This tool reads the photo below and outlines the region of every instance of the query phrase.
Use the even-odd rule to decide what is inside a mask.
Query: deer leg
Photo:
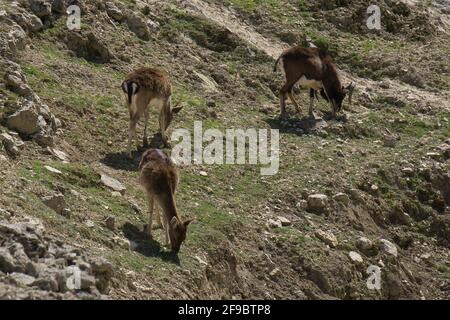
[[[147,109],[144,114],[145,118],[145,122],[144,133],[143,143],[144,147],[148,147],[149,143],[148,142],[148,131],[149,113],[149,109]]]
[[[136,142],[138,146],[136,131],[136,126],[138,121],[138,117],[136,115],[132,115],[131,117],[130,115],[130,122],[129,131],[128,144],[127,153],[129,158],[132,159],[131,149],[133,137],[136,139]]]
[[[154,206],[154,200],[153,195],[149,194],[148,193],[148,197],[149,215],[149,219],[147,228],[147,232],[150,237],[152,233],[153,216]]]
[[[295,99],[293,93],[293,89],[292,87],[288,94],[291,101],[294,105],[296,109],[297,113],[301,114],[302,113],[301,109]]]
[[[161,210],[159,206],[157,205],[155,205],[156,217],[156,222],[158,227],[160,228],[164,228],[161,216]]]
[[[309,111],[309,115],[310,117],[314,117],[313,109],[314,105],[314,99],[316,95],[316,93],[314,89],[310,89],[310,100]]]
[[[159,115],[160,132],[163,143],[165,147],[170,147],[170,146],[166,132],[167,128],[166,122],[170,120],[167,119],[170,113],[170,101],[166,101],[161,108],[160,117]]]

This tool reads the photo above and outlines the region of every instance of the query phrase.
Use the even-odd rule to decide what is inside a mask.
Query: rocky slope
[[[449,4],[445,1],[378,1],[383,14],[381,31],[365,29],[365,12],[371,1],[245,0],[96,1],[40,0],[2,1],[0,10],[0,298],[19,299],[156,299],[160,298],[293,299],[450,299],[450,123]],[[174,100],[186,106],[173,125],[193,131],[193,121],[202,120],[204,128],[271,128],[280,130],[280,171],[276,176],[260,177],[258,166],[188,166],[181,169],[181,182],[177,200],[182,217],[197,217],[178,256],[174,256],[161,245],[165,237],[160,229],[151,240],[143,232],[146,221],[146,199],[137,182],[138,151],[130,162],[125,155],[128,122],[119,85],[127,72],[142,64],[165,67],[175,81]],[[344,113],[338,120],[330,120],[328,106],[321,101],[316,109],[316,121],[292,113],[290,121],[280,122],[277,96],[283,77],[272,72],[274,60],[284,48],[303,42],[305,36],[331,50],[346,82],[357,83],[353,106],[346,105]],[[81,8],[81,31],[69,31],[65,9],[74,3]],[[367,288],[368,266],[378,266],[381,271],[381,289],[373,290]],[[302,90],[296,92],[306,114],[307,94]],[[156,132],[158,111],[152,111],[151,128]]]

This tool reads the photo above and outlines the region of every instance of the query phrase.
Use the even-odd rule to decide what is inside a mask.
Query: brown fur
[[[152,229],[153,211],[155,203],[161,208],[163,212],[162,223],[164,227],[166,236],[166,245],[170,238],[171,251],[178,252],[182,243],[185,239],[188,225],[193,220],[182,221],[178,214],[174,196],[179,180],[177,169],[169,157],[159,149],[150,149],[145,152],[142,157],[139,165],[140,175],[140,181],[147,193],[149,204],[149,221],[147,229],[150,236]],[[158,210],[156,215],[160,216]],[[161,221],[161,217],[157,218]]]
[[[280,91],[280,101],[281,115],[284,119],[286,116],[285,105],[286,95],[289,95],[290,100],[293,102],[298,112],[301,112],[300,108],[293,95],[292,91],[295,84],[304,76],[310,80],[315,80],[323,84],[323,88],[317,87],[310,87],[310,89],[315,90],[321,89],[322,96],[331,102],[333,109],[333,117],[336,112],[340,110],[343,100],[348,92],[352,93],[353,89],[352,85],[346,88],[343,87],[338,71],[332,60],[331,56],[326,52],[318,48],[312,48],[294,47],[285,51],[278,59],[275,65],[275,71],[280,60],[282,60],[286,78],[286,82]],[[309,113],[312,115],[313,99],[314,95],[312,93]]]
[[[126,96],[128,109],[130,116],[130,123],[128,145],[127,153],[131,159],[131,142],[134,136],[137,145],[139,144],[137,139],[136,130],[137,123],[142,116],[145,115],[145,125],[143,142],[144,146],[148,145],[147,131],[149,116],[149,105],[159,102],[161,106],[159,119],[160,131],[164,143],[167,147],[168,143],[166,132],[173,119],[174,114],[178,113],[183,108],[179,107],[171,108],[171,100],[172,88],[169,76],[165,71],[153,68],[144,67],[136,70],[128,75],[122,84],[122,88]]]

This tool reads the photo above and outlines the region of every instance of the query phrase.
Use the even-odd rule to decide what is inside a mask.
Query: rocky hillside
[[[382,13],[381,30],[369,30],[366,26],[368,0],[117,0],[111,1],[89,0],[0,0],[0,298],[110,299],[403,299],[450,299],[450,291],[450,47],[450,6],[448,1],[377,1]],[[185,106],[171,127],[193,130],[194,121],[202,120],[204,129],[255,128],[280,129],[280,169],[278,175],[261,177],[258,165],[195,165],[182,167],[177,203],[182,217],[196,219],[178,256],[165,249],[163,230],[155,230],[152,239],[143,232],[147,217],[146,197],[137,180],[138,151],[131,162],[125,154],[129,116],[119,87],[125,75],[140,64],[166,68],[174,81],[174,102]],[[304,115],[297,115],[289,103],[290,121],[279,120],[278,91],[283,83],[282,73],[272,73],[273,64],[284,48],[303,43],[305,37],[330,50],[346,84],[353,81],[357,86],[352,107],[347,102],[339,119],[331,121],[328,106],[322,101],[316,106],[316,120],[306,118],[309,97],[305,90],[296,90]],[[81,8],[81,30],[68,30],[66,7],[75,4]],[[368,289],[368,266],[377,266],[381,272],[381,289]],[[151,132],[157,133],[158,111],[151,111]]]

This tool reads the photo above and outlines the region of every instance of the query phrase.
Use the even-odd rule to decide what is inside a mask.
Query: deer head
[[[180,221],[178,217],[174,216],[171,220],[169,224],[169,233],[171,248],[173,252],[178,253],[180,249],[181,245],[186,238],[187,230],[188,225],[195,219],[190,219],[183,222]]]

